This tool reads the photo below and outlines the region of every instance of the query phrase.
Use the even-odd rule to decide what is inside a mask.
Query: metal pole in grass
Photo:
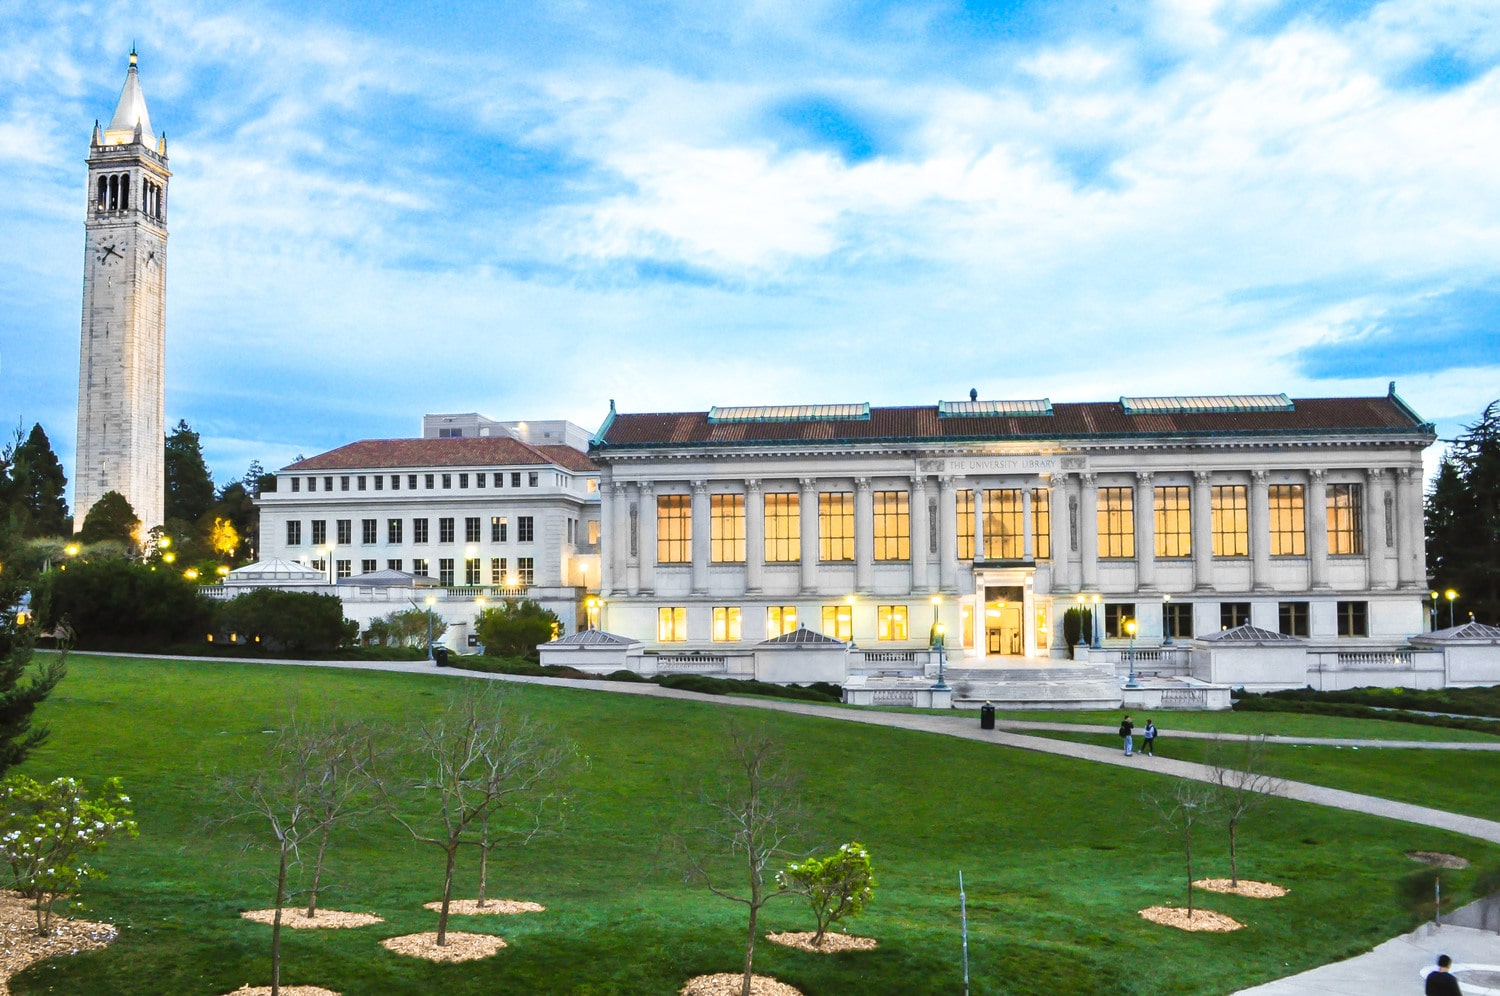
[[[1437,926],[1441,926],[1441,894],[1440,875],[1437,875],[1434,882],[1435,888],[1435,922]]]
[[[961,911],[961,922],[963,957],[963,969],[964,995],[969,996],[969,973],[967,939],[966,900],[963,883],[963,877],[960,869],[959,876]]]

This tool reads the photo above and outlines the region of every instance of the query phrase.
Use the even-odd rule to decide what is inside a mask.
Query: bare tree
[[[1265,737],[1260,737],[1239,741],[1216,741],[1209,759],[1210,772],[1217,795],[1217,807],[1225,823],[1228,835],[1232,886],[1238,887],[1237,856],[1238,833],[1242,821],[1282,787],[1284,781],[1266,772],[1269,754]]]
[[[1162,825],[1176,837],[1182,846],[1185,859],[1187,887],[1187,907],[1189,919],[1193,916],[1193,888],[1192,847],[1194,832],[1200,825],[1214,816],[1217,793],[1213,786],[1187,780],[1177,780],[1166,790],[1146,797],[1147,801],[1156,811]]]
[[[750,996],[759,911],[774,899],[792,894],[777,885],[773,874],[768,882],[767,867],[785,852],[786,845],[798,829],[803,816],[798,790],[801,780],[786,766],[778,744],[765,732],[746,733],[731,724],[724,758],[729,772],[718,784],[705,785],[698,794],[707,820],[678,841],[688,860],[687,879],[699,882],[716,896],[745,905],[748,915],[741,996]],[[741,868],[735,873],[720,872],[717,860],[726,854]],[[739,887],[728,884],[738,878]]]
[[[502,839],[520,847],[560,821],[562,796],[557,787],[575,749],[507,701],[512,694],[489,682],[457,695],[441,717],[414,730],[411,753],[423,776],[416,788],[437,795],[436,813],[401,813],[394,798],[390,814],[418,841],[433,844],[445,853],[445,871],[436,945],[445,946],[457,854],[464,844],[472,844],[475,831],[482,828],[483,860]]]
[[[239,805],[227,820],[257,825],[270,833],[278,853],[272,933],[272,996],[278,996],[280,989],[282,911],[291,896],[288,883],[290,866],[300,863],[302,847],[312,841],[316,847],[315,870],[307,916],[315,916],[317,892],[329,839],[335,828],[368,807],[373,776],[370,760],[371,732],[364,724],[338,720],[312,724],[299,723],[294,712],[271,748],[265,762],[248,777],[225,781],[225,792]]]

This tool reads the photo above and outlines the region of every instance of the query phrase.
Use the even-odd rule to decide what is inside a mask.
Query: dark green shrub
[[[529,599],[505,601],[480,613],[475,622],[475,632],[483,645],[487,655],[524,658],[534,662],[539,660],[538,645],[551,641],[560,630],[560,622],[555,614]]]
[[[251,642],[257,637],[265,653],[313,654],[330,653],[353,641],[358,636],[358,624],[343,618],[342,604],[337,596],[263,588],[258,588],[219,605],[216,615],[216,630],[222,634],[234,634]]]
[[[636,672],[626,669],[622,669],[610,673],[604,676],[604,680],[641,683],[646,683],[648,679]]]
[[[176,570],[148,566],[121,559],[94,559],[73,562],[40,576],[37,589],[38,615],[44,630],[63,625],[71,628],[75,646],[81,649],[139,651],[159,650],[174,643],[190,641],[201,643],[212,626],[213,604]]]

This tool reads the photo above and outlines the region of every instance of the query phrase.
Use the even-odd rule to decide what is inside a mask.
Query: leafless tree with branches
[[[1180,778],[1166,790],[1147,795],[1146,800],[1155,810],[1162,825],[1177,838],[1183,849],[1186,867],[1188,918],[1193,917],[1193,895],[1192,845],[1195,830],[1216,815],[1217,792],[1213,786]]]
[[[1248,740],[1230,741],[1216,741],[1208,762],[1214,787],[1218,795],[1217,807],[1227,828],[1232,886],[1238,887],[1237,854],[1238,834],[1242,821],[1282,787],[1284,781],[1266,772],[1269,756],[1265,736],[1260,736]]]
[[[774,874],[766,872],[771,863],[786,853],[788,843],[799,831],[803,815],[799,793],[800,779],[785,763],[779,744],[764,732],[749,733],[730,725],[725,753],[726,774],[718,783],[705,784],[698,793],[705,819],[702,824],[677,838],[688,861],[687,878],[700,883],[716,896],[745,905],[748,915],[741,996],[751,996],[758,917],[762,909],[775,898],[791,894],[776,885]],[[725,855],[738,864],[740,871],[732,873],[722,870]]]
[[[417,840],[437,846],[445,854],[445,869],[436,945],[445,946],[457,853],[464,844],[476,844],[473,835],[480,830],[483,859],[502,840],[520,847],[560,822],[562,811],[561,780],[576,751],[571,743],[557,737],[508,700],[519,693],[506,691],[489,682],[458,694],[438,719],[419,725],[412,734],[411,761],[421,773],[416,789],[437,796],[436,812],[421,813],[415,805],[402,813],[403,799],[391,795],[391,816]]]

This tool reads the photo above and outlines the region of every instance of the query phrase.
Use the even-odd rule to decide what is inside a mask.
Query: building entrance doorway
[[[1023,612],[1024,606],[1022,588],[989,588],[985,591],[984,626],[986,638],[986,651],[987,655],[1020,656],[1024,654]]]

